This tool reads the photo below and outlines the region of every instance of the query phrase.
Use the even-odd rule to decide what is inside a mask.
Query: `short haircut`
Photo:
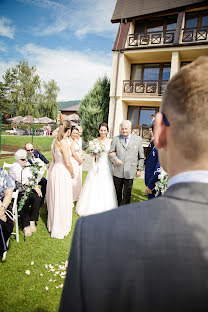
[[[165,89],[161,106],[161,111],[166,113],[167,117],[170,122],[171,131],[174,137],[175,147],[180,149],[186,159],[197,160],[201,154],[207,153],[208,143],[208,57],[204,56],[203,55],[190,64],[183,67],[168,83]]]
[[[127,120],[123,120],[120,125],[120,129],[121,128],[125,125],[126,125],[131,128],[132,126],[132,125],[131,121]]]
[[[26,142],[28,143],[25,143],[24,147],[26,151],[26,148],[27,144],[30,144],[34,147],[32,143],[30,142]]]
[[[27,155],[27,154],[26,150],[22,149],[20,149],[16,151],[14,155],[15,160],[26,159]]]

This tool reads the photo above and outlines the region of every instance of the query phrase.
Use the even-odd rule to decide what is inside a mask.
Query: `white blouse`
[[[27,180],[32,177],[32,174],[30,168],[29,163],[27,163],[27,166],[23,168],[22,168],[20,164],[16,162],[14,162],[10,168],[9,172],[10,176],[12,176],[15,180],[16,181],[21,182],[19,183],[25,184],[29,181]]]

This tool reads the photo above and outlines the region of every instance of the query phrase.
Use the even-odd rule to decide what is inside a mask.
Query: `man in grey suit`
[[[114,137],[109,153],[110,158],[113,164],[115,165],[114,168],[113,178],[117,196],[118,203],[119,207],[121,205],[129,204],[130,202],[132,188],[133,184],[133,180],[135,176],[138,177],[141,175],[141,170],[143,170],[144,158],[144,152],[142,144],[142,138],[138,136],[131,134],[131,130],[132,126],[130,120],[125,120],[121,123],[120,127],[121,135]],[[115,155],[112,157],[110,156]]]
[[[152,200],[121,207],[108,212],[79,219],[76,226],[65,284],[60,307],[60,311],[77,311],[104,312],[108,311],[131,312],[137,311],[148,312],[191,312],[208,311],[208,159],[208,57],[200,57],[194,62],[185,66],[170,80],[165,89],[160,112],[156,116],[154,134],[154,142],[159,151],[160,162],[169,175],[169,187],[164,195]]]

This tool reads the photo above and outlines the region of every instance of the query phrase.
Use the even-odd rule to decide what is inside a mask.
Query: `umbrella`
[[[32,122],[36,123],[39,123],[38,119],[30,115],[28,115],[24,117],[21,119],[22,124],[23,123],[34,123]]]
[[[7,120],[15,123],[18,122],[16,123],[20,122],[20,119],[21,121],[23,117],[21,116],[15,116],[17,117],[12,117]]]
[[[45,117],[41,117],[38,119],[39,123],[47,124],[50,123],[55,123],[55,120],[53,120],[50,118],[46,116]]]
[[[80,118],[76,113],[74,113],[68,116],[69,120],[73,121],[77,121],[81,119]]]

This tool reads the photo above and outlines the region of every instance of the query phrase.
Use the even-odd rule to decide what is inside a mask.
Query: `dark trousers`
[[[2,255],[4,251],[8,250],[7,249],[6,243],[12,232],[13,228],[13,222],[7,215],[7,221],[5,222],[0,219],[0,255]],[[7,211],[8,211],[12,212],[12,208],[11,203],[7,209]]]
[[[128,204],[130,203],[131,194],[133,183],[133,179],[118,178],[118,177],[113,176],[114,183],[116,191],[118,203],[118,206]]]
[[[38,196],[38,194],[34,191],[28,196],[30,197],[26,200],[25,204],[20,213],[21,218],[22,222],[22,226],[23,228],[30,225],[30,221],[38,221],[40,205],[41,205],[41,200],[42,198]],[[20,194],[18,197],[18,200],[20,200],[23,195],[24,194]]]
[[[46,194],[47,180],[43,177],[38,184],[39,185],[41,186],[42,195],[43,195],[41,203],[45,202],[44,201],[45,196]]]

